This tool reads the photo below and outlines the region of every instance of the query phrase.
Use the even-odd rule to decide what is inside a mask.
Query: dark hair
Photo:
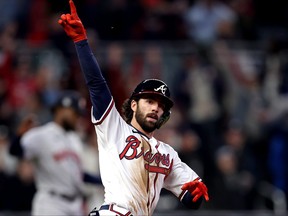
[[[130,98],[127,99],[123,102],[121,112],[122,110],[122,115],[125,121],[130,124],[132,120],[133,116],[133,110],[131,108],[131,103],[132,99]]]

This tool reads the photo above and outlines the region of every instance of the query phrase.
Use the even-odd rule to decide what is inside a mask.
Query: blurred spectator
[[[34,173],[32,164],[28,161],[24,160],[20,160],[17,169],[17,173],[10,176],[8,178],[5,184],[4,192],[5,196],[5,210],[9,212],[30,212],[31,210],[32,204],[32,200],[36,191],[36,187],[34,181]]]
[[[166,70],[165,69],[165,65],[163,61],[163,54],[161,48],[155,44],[151,44],[145,47],[144,58],[145,64],[142,72],[143,76],[143,80],[144,79],[148,77],[152,77],[158,79],[165,76],[164,71],[168,71]],[[167,80],[169,79],[164,79]]]
[[[26,39],[29,43],[37,45],[45,43],[45,42],[48,38],[48,30],[47,28],[48,24],[48,20],[49,14],[47,0],[31,0],[31,4],[29,10],[28,18],[28,22],[27,29],[28,27],[27,35]]]
[[[261,51],[258,52],[252,48],[247,48],[242,44],[234,44],[222,42],[214,43],[213,50],[214,62],[216,67],[221,71],[226,82],[225,81],[228,90],[225,95],[225,103],[223,107],[228,118],[239,120],[242,125],[247,128],[248,135],[255,137],[260,135],[259,120],[263,107],[260,84],[259,73],[259,65],[261,65],[260,61],[262,53]]]
[[[4,171],[2,172],[9,175],[14,174],[15,174],[18,161],[9,154],[10,138],[10,132],[7,126],[3,125],[0,125],[0,170]]]
[[[127,83],[125,76],[125,72],[123,67],[124,55],[124,50],[122,46],[117,43],[113,43],[108,46],[107,51],[107,58],[103,68],[102,67],[102,71],[109,85],[111,82],[110,89],[113,96],[117,110],[121,110],[121,106],[125,99],[129,96],[127,92],[126,85],[123,83]]]
[[[200,124],[203,122],[207,122],[212,121],[218,118],[221,114],[220,106],[222,103],[225,87],[225,83],[221,75],[213,65],[206,61],[205,57],[201,56],[197,53],[185,56],[182,66],[178,73],[174,81],[175,91],[177,103],[179,103],[182,108],[187,110],[182,110],[186,114],[190,121],[196,124]],[[182,100],[183,97],[186,100]],[[179,82],[181,84],[179,87]]]
[[[188,109],[190,109],[188,113],[190,121],[196,124],[200,124],[206,122],[213,121],[218,118],[221,113],[220,110],[219,103],[218,103],[215,89],[217,80],[217,71],[210,65],[204,65],[199,61],[188,73],[187,79],[182,83],[186,85],[186,92],[189,94],[191,105]]]
[[[1,83],[0,88],[1,102],[4,102],[7,92],[7,87],[9,78],[10,79],[13,67],[14,55],[15,50],[16,46],[15,47],[16,42],[15,35],[15,26],[13,25],[8,25],[0,34],[0,81]]]
[[[127,71],[127,77],[129,77],[130,78],[126,81],[128,82],[127,87],[128,90],[133,90],[133,86],[134,86],[143,80],[148,78],[151,77],[156,78],[165,77],[164,79],[170,82],[168,70],[168,66],[164,61],[164,54],[160,47],[160,46],[155,43],[151,42],[152,43],[148,42],[147,44],[143,44],[143,48],[140,52],[132,53],[131,59],[131,63],[128,67]]]
[[[244,171],[239,171],[238,168],[240,162],[237,158],[234,151],[231,147],[226,145],[221,147],[217,150],[215,158],[215,162],[217,167],[217,174],[213,178],[213,182],[210,186],[211,201],[210,205],[211,205],[213,209],[232,210],[241,210],[250,209],[246,204],[252,205],[251,201],[247,195],[250,194],[252,181],[251,174]]]
[[[179,156],[183,162],[187,163],[188,166],[193,167],[194,170],[202,176],[204,175],[204,171],[202,158],[202,154],[200,151],[202,143],[199,137],[193,130],[189,129],[183,129],[180,135],[181,139],[179,150]]]
[[[288,86],[287,82],[288,78],[288,63],[286,58],[288,45],[288,39],[284,40],[276,37],[272,37],[267,41],[267,45],[263,59],[263,69],[261,72],[261,88],[263,95],[263,99],[265,103],[267,122],[273,121],[286,113],[288,109]]]
[[[203,58],[196,54],[192,54],[185,58],[184,66],[178,74],[179,78],[174,80],[176,86],[180,84],[176,93],[176,103],[179,103],[182,108],[183,116],[191,128],[199,137],[201,141],[201,150],[200,150],[205,169],[204,173],[208,174],[213,171],[213,162],[212,158],[215,151],[219,145],[219,133],[221,133],[222,121],[222,113],[221,106],[223,98],[225,86],[221,76],[213,65],[212,65]],[[210,181],[208,177],[206,181]]]
[[[25,55],[19,55],[16,60],[17,61],[11,76],[8,82],[7,91],[8,89],[8,99],[10,106],[15,108],[16,109],[20,109],[27,104],[27,101],[29,97],[33,92],[37,92],[38,89],[36,83],[35,76],[33,75],[32,60],[32,56],[27,53],[23,54]]]
[[[5,172],[3,168],[4,168],[2,163],[0,161],[0,211],[2,211],[6,210],[6,207],[5,202],[6,198],[5,194],[6,195],[4,190],[6,190],[6,185],[5,185],[7,181],[8,177],[8,176]]]
[[[268,161],[269,181],[275,186],[280,189],[285,193],[286,197],[288,197],[288,156],[287,158],[288,150],[288,117],[287,112],[282,115],[270,125],[271,129],[268,154]]]
[[[188,9],[184,15],[188,33],[190,38],[200,45],[206,46],[210,46],[214,41],[220,38],[233,38],[235,30],[236,14],[229,6],[218,0],[198,0]]]
[[[7,186],[6,184],[8,181],[9,176],[15,174],[16,170],[17,162],[17,160],[13,159],[9,154],[9,141],[10,143],[9,136],[9,132],[8,127],[4,125],[0,125],[0,211],[7,210],[7,206],[6,199],[7,199],[6,194]]]
[[[235,120],[231,120],[226,128],[223,132],[223,141],[221,146],[216,152],[216,175],[219,182],[222,177],[223,183],[227,185],[224,187],[229,195],[226,196],[227,200],[235,191],[235,198],[230,197],[232,202],[231,205],[227,204],[221,203],[225,199],[224,195],[219,197],[219,203],[215,206],[225,209],[224,205],[228,206],[225,208],[240,209],[253,209],[255,204],[255,200],[257,193],[257,183],[259,183],[260,172],[257,168],[258,164],[256,163],[256,159],[251,145],[246,134],[241,125]],[[215,190],[216,185],[213,181],[214,186],[211,187]],[[239,195],[239,203],[235,201]],[[233,181],[236,181],[235,184],[232,189]],[[228,179],[232,180],[232,182],[224,182],[230,180]]]
[[[0,1],[0,15],[1,13],[0,20],[0,32],[4,27],[5,29],[6,25],[17,20],[19,14],[21,10],[21,0],[17,0],[5,1],[1,0],[3,1]]]
[[[188,0],[162,0],[154,1],[144,0],[140,1],[144,11],[139,23],[136,23],[135,28],[136,29],[135,33],[136,39],[153,40],[175,40],[186,39],[187,35],[184,20],[182,14],[187,9],[188,5]]]
[[[223,137],[224,136],[222,145],[230,146],[233,150],[237,158],[238,164],[238,170],[244,170],[248,172],[255,177],[257,176],[257,168],[254,156],[253,155],[253,146],[250,142],[249,138],[244,130],[242,125],[240,124],[238,120],[233,119],[228,122],[228,126],[226,128],[223,133]]]
[[[231,8],[233,9],[236,14],[237,17],[235,23],[235,38],[238,39],[247,41],[254,40],[252,41],[259,39],[259,36],[257,30],[255,14],[254,1],[252,0],[232,0],[230,3]]]
[[[42,99],[43,104],[48,107],[54,103],[57,98],[59,91],[71,88],[75,88],[76,80],[70,80],[72,76],[72,72],[68,68],[67,62],[66,62],[62,53],[52,47],[44,47],[40,50],[29,48],[34,51],[33,55],[37,55],[37,59],[34,59],[33,67],[34,71],[33,76],[38,89],[38,94],[40,94]]]

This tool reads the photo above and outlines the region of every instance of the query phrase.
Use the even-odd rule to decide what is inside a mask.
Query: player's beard
[[[157,122],[153,123],[154,122],[150,122],[146,120],[147,114],[146,117],[142,111],[138,108],[136,111],[135,116],[136,120],[141,127],[144,131],[150,133],[154,131],[157,127],[156,128]]]
[[[65,131],[74,131],[75,129],[75,125],[68,120],[64,119],[62,120],[62,124],[61,124]]]

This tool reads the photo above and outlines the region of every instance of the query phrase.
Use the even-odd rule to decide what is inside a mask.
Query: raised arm
[[[25,156],[25,153],[20,141],[22,137],[26,132],[35,127],[38,125],[38,121],[37,116],[34,115],[34,114],[30,114],[27,116],[20,122],[16,132],[16,136],[13,138],[11,143],[9,147],[9,153],[12,155],[21,159]]]
[[[58,22],[63,28],[67,35],[72,39],[75,44],[76,49],[80,65],[88,88],[90,93],[91,100],[93,107],[93,114],[96,120],[101,119],[108,107],[112,100],[112,97],[106,82],[102,75],[100,68],[95,57],[92,52],[87,39],[86,31],[77,13],[76,8],[73,1],[69,0],[70,8],[70,14],[62,14]]]

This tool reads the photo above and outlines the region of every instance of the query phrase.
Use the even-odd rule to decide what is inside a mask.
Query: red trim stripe
[[[114,104],[114,100],[112,99],[110,103],[110,104],[105,112],[99,120],[95,120],[97,121],[94,123],[92,124],[97,125],[102,124],[102,123],[108,115],[112,109],[112,108]]]
[[[117,214],[119,214],[119,216],[127,216],[131,215],[131,213],[128,209],[127,211],[128,211],[125,215],[113,209],[114,204],[111,204],[109,208],[109,211],[111,211]]]
[[[156,192],[156,184],[158,177],[159,174],[156,172],[156,175],[154,179],[154,194],[151,204],[151,206],[154,202],[156,195],[155,190]],[[155,146],[158,153],[159,153],[158,149],[159,143],[158,139],[157,141],[157,145]],[[159,163],[157,167],[154,167],[158,170],[162,167],[158,167],[160,166]],[[153,171],[153,167],[150,166],[150,163],[149,165],[149,169],[148,167],[150,173],[150,169],[151,167]],[[147,163],[146,165],[148,165]]]
[[[158,148],[160,145],[160,143],[157,139],[157,143],[155,147],[157,150],[158,152]]]

